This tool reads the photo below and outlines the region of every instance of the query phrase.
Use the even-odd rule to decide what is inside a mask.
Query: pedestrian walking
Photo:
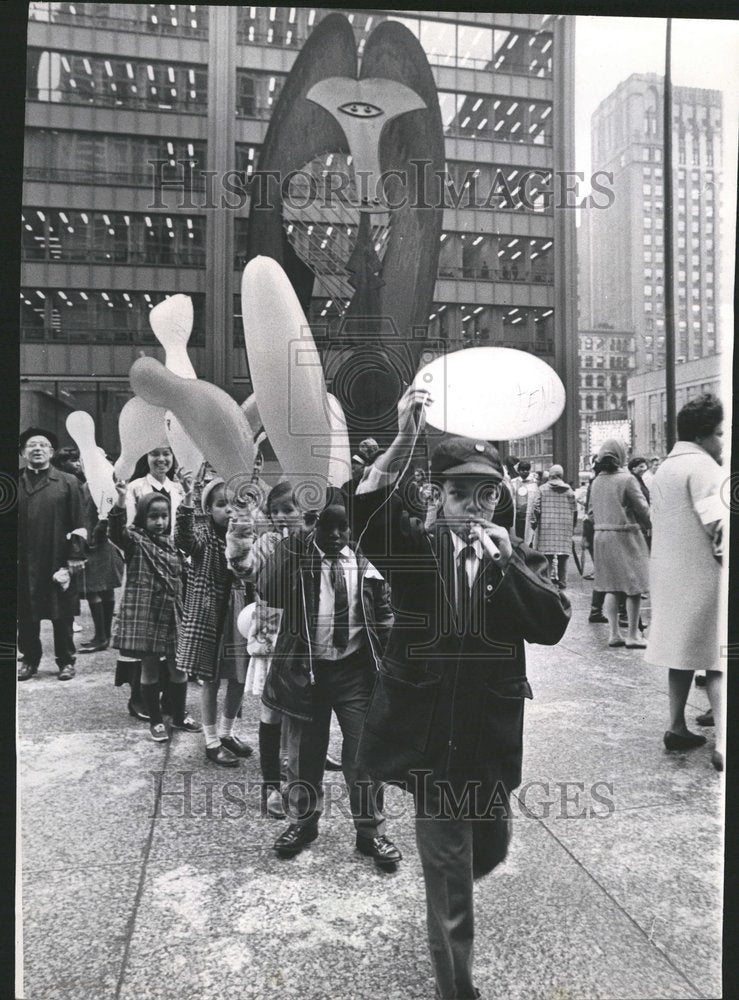
[[[526,675],[524,641],[554,644],[562,638],[569,620],[569,601],[551,584],[546,560],[494,521],[496,501],[502,489],[503,471],[497,450],[487,442],[455,437],[438,444],[431,458],[431,477],[438,492],[438,516],[430,531],[406,509],[394,485],[396,470],[409,461],[422,426],[428,392],[409,389],[398,404],[398,436],[355,496],[355,533],[378,568],[392,567],[392,601],[396,616],[365,719],[358,759],[373,777],[400,784],[415,797],[417,843],[426,887],[428,938],[439,999],[479,997],[473,978],[473,882],[493,870],[506,856],[510,833],[508,806],[510,793],[520,784],[524,703],[532,694]]]
[[[574,528],[577,521],[577,509],[574,491],[563,479],[564,471],[561,465],[554,464],[549,471],[549,480],[536,492],[531,517],[531,526],[537,533],[536,548],[546,556],[549,564],[550,579],[561,589],[566,588],[568,559],[572,548],[572,540]]]
[[[382,783],[373,780],[357,762],[356,753],[363,719],[392,620],[385,581],[349,538],[350,530],[345,508],[335,504],[321,510],[313,530],[283,538],[258,576],[257,588],[266,605],[283,610],[282,624],[262,698],[269,707],[282,712],[288,727],[288,813],[291,823],[273,844],[279,857],[293,856],[318,837],[318,825],[323,806],[322,781],[329,742],[331,713],[335,711],[343,736],[342,767],[355,827],[357,848],[381,867],[395,866],[403,856],[385,833]]]
[[[155,742],[164,743],[171,737],[163,721],[160,700],[161,661],[164,656],[173,728],[188,732],[201,732],[201,727],[186,712],[187,674],[176,667],[176,638],[182,611],[182,580],[184,560],[170,538],[170,507],[168,499],[159,493],[146,494],[139,499],[132,527],[126,527],[127,484],[119,482],[116,486],[118,498],[109,515],[108,526],[111,540],[122,550],[126,563],[126,581],[113,631],[112,644],[126,656],[141,663],[142,676],[141,695],[150,723],[150,735]]]
[[[625,469],[626,453],[624,445],[616,439],[610,439],[601,446],[596,463],[596,476],[591,485],[589,513],[593,520],[594,538],[595,590],[606,594],[604,609],[610,628],[609,646],[636,649],[647,648],[638,635],[641,595],[649,590],[648,551],[643,532],[651,529],[648,505],[634,477]],[[619,621],[619,592],[625,594],[628,628],[626,639],[622,636]]]
[[[722,402],[709,393],[692,399],[679,411],[677,419],[678,440],[658,470],[651,488],[653,535],[650,569],[652,617],[646,656],[648,662],[668,668],[670,719],[663,741],[668,750],[686,750],[706,743],[705,737],[691,732],[685,723],[685,707],[695,669],[706,670],[706,690],[712,709],[716,738],[712,759],[715,768],[723,770],[723,679],[724,659],[720,653],[719,608],[722,530],[724,511],[720,495],[723,424]]]
[[[55,655],[59,680],[66,681],[75,677],[76,651],[73,636],[74,617],[80,613],[76,579],[85,562],[84,547],[86,539],[81,488],[76,476],[52,467],[51,461],[59,442],[53,432],[31,426],[20,435],[20,452],[26,464],[19,477],[18,504],[18,648],[24,658],[17,675],[19,681],[25,681],[37,675],[42,656],[40,620],[50,619],[52,623]]]
[[[193,498],[193,474],[188,470],[179,470],[179,481],[182,488],[182,499],[177,509],[174,543],[191,561],[182,619],[178,633],[176,655],[177,670],[202,681],[201,696],[201,713],[206,759],[219,766],[234,767],[252,754],[252,748],[235,735],[234,728],[243,697],[248,656],[243,641],[236,631],[236,620],[244,605],[243,592],[240,601],[232,601],[234,589],[244,591],[241,583],[233,578],[226,561],[226,534],[233,512],[224,481],[214,477],[202,490],[200,502],[204,520],[196,525]],[[218,723],[218,692],[222,680],[227,684],[221,716]]]

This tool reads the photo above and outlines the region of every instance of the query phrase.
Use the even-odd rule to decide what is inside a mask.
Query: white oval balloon
[[[430,390],[433,400],[427,411],[427,422],[433,427],[451,434],[490,440],[516,439],[540,433],[553,425],[563,412],[566,398],[564,386],[554,369],[541,359],[525,352],[507,348],[481,347],[452,352],[437,358],[419,371],[414,380],[414,388]]]

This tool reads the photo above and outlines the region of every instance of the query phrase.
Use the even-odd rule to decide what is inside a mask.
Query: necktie
[[[344,650],[348,644],[349,622],[349,608],[346,581],[343,567],[338,556],[330,559],[330,571],[331,581],[334,591],[334,613],[333,644],[336,649],[340,651]]]
[[[469,615],[471,600],[471,589],[468,577],[467,568],[468,560],[472,558],[475,554],[474,546],[470,545],[466,545],[459,553],[457,558],[458,562],[457,573],[457,603],[459,615],[462,620],[466,621]]]

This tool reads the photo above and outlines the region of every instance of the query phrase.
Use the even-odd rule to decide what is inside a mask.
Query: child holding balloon
[[[245,544],[241,559],[231,559],[231,565],[248,580],[256,579],[257,574],[282,538],[304,526],[303,514],[295,499],[292,485],[288,482],[281,482],[274,486],[267,496],[265,507],[272,528]],[[280,612],[258,599],[256,603],[248,605],[238,620],[239,631],[246,640],[246,647],[250,657],[245,692],[261,698],[280,622]],[[282,734],[282,715],[262,703],[260,711],[259,741],[260,763],[263,785],[263,807],[267,815],[276,818],[283,818],[285,814],[281,792],[281,771],[280,750]]]
[[[180,670],[202,681],[202,715],[206,758],[219,766],[238,767],[239,758],[249,758],[253,749],[237,737],[233,731],[243,695],[247,663],[246,650],[242,639],[235,636],[235,619],[244,604],[241,581],[234,581],[226,560],[226,538],[233,511],[224,481],[216,476],[202,490],[200,504],[204,519],[196,525],[193,498],[193,476],[188,470],[178,474],[184,495],[177,511],[174,544],[192,559],[185,604],[177,647],[177,665]],[[217,718],[218,691],[222,680],[228,682],[219,726]]]
[[[125,482],[116,482],[117,500],[108,517],[108,530],[111,541],[122,550],[126,563],[126,582],[111,643],[126,656],[142,662],[141,696],[149,716],[151,737],[156,742],[163,743],[169,741],[169,733],[163,722],[159,687],[162,656],[166,657],[173,728],[188,732],[199,732],[202,728],[186,712],[187,674],[177,668],[175,654],[177,632],[182,610],[182,589],[183,559],[170,538],[170,507],[167,498],[158,493],[147,493],[139,499],[132,526],[126,527],[126,509],[127,487]]]

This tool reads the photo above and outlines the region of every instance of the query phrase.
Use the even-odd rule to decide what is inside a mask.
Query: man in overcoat
[[[485,875],[505,858],[509,837],[508,794],[521,783],[524,702],[533,695],[526,674],[524,641],[554,645],[564,635],[570,616],[568,599],[549,581],[547,560],[494,520],[497,498],[501,495],[503,471],[497,451],[488,442],[456,437],[440,442],[431,458],[431,479],[437,491],[438,520],[429,531],[405,508],[391,485],[409,457],[421,428],[427,392],[410,389],[399,403],[399,433],[354,501],[354,535],[372,562],[389,575],[395,618],[364,724],[357,758],[374,778],[401,784],[415,797],[417,842],[426,884],[428,934],[438,998],[479,997],[472,980],[473,879]]]
[[[46,619],[52,620],[55,657],[61,681],[75,677],[75,648],[73,638],[73,619],[79,612],[79,602],[74,573],[84,564],[84,544],[86,536],[80,483],[76,477],[51,466],[51,459],[58,444],[54,433],[31,426],[20,437],[20,452],[26,464],[19,477],[18,540],[18,646],[24,658],[17,676],[19,680],[27,680],[37,673],[41,658],[40,621]]]

